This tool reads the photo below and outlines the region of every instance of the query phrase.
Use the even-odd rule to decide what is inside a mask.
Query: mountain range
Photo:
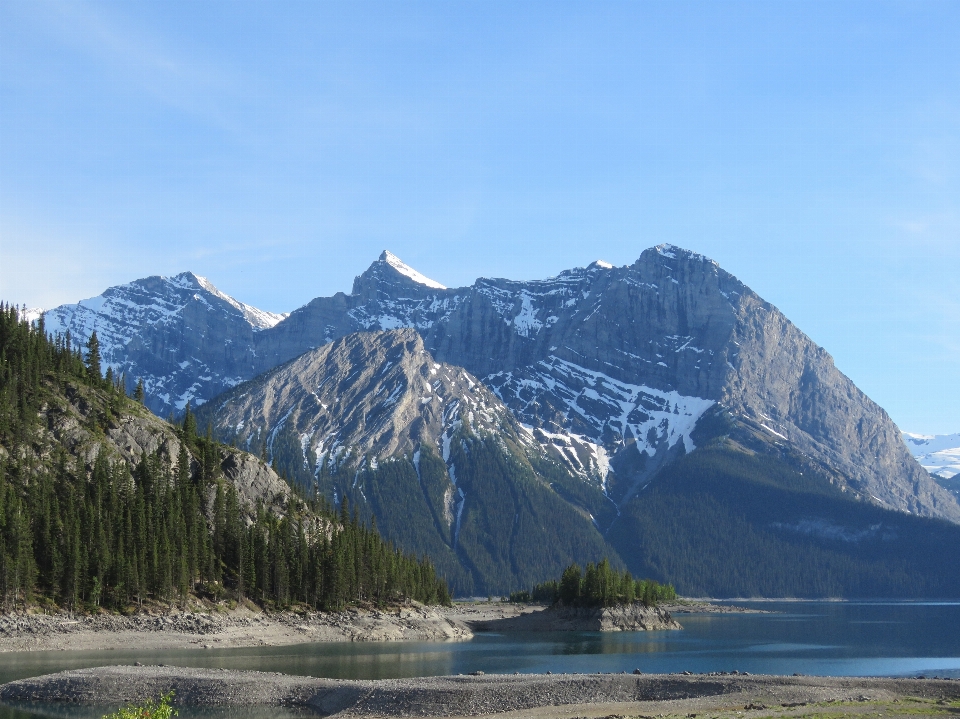
[[[540,281],[479,279],[469,287],[447,289],[386,252],[355,280],[351,293],[317,298],[286,316],[262,312],[226,296],[204,279],[186,272],[173,278],[152,277],[108,290],[100,297],[48,311],[44,317],[47,331],[69,332],[76,343],[97,331],[104,361],[131,384],[143,379],[149,407],[159,414],[180,413],[189,402],[219,438],[260,453],[290,480],[352,503],[405,548],[428,553],[459,593],[501,592],[553,576],[565,563],[611,556],[615,564],[662,579],[683,577],[681,590],[717,593],[890,593],[911,585],[935,593],[947,585],[910,576],[907,558],[924,536],[953,531],[960,518],[958,501],[917,463],[890,417],[835,367],[831,358],[776,309],[707,257],[673,246],[660,244],[623,268],[599,262]],[[904,577],[883,583],[877,552],[904,559]],[[822,571],[831,580],[802,580],[792,566],[849,566],[847,572]],[[726,528],[726,540],[706,547],[703,538]],[[708,533],[702,514],[721,512]],[[733,486],[747,495],[730,497]]]

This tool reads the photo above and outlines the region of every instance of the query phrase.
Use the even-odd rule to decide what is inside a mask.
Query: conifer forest
[[[293,493],[279,513],[262,506],[244,508],[236,487],[221,474],[220,459],[224,452],[236,452],[200,432],[188,406],[183,420],[169,427],[179,440],[179,457],[172,463],[158,453],[144,452],[134,464],[103,450],[91,453],[50,441],[43,414],[50,406],[67,401],[95,407],[86,416],[84,429],[97,438],[130,413],[142,412],[143,384],[127,397],[127,378],[102,373],[97,333],[80,349],[68,335],[47,336],[42,321],[28,323],[16,306],[0,305],[0,599],[6,611],[31,605],[80,611],[109,610],[134,611],[146,602],[181,603],[191,599],[251,601],[268,608],[303,607],[333,611],[355,604],[382,605],[411,599],[424,603],[450,603],[449,592],[429,561],[399,551],[351,512],[346,501],[336,509],[321,497]]]

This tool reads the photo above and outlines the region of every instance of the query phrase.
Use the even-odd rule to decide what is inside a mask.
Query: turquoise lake
[[[642,671],[646,673],[677,672],[744,671],[757,674],[811,674],[845,676],[927,676],[960,677],[960,602],[740,602],[736,603],[769,611],[765,614],[676,614],[684,629],[680,631],[604,633],[479,634],[470,642],[338,643],[214,650],[45,652],[0,655],[0,683],[78,667],[133,663],[260,670],[321,677],[368,679],[442,675],[483,671],[487,673],[582,673]],[[42,716],[87,717],[103,714],[74,708],[36,713],[0,708],[0,719]],[[287,717],[292,713],[252,709],[242,717]],[[181,717],[228,716],[220,712],[181,711]],[[229,716],[241,717],[234,709]]]

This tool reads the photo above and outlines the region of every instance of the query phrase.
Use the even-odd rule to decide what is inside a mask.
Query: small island
[[[597,564],[589,563],[583,571],[577,564],[572,564],[565,569],[560,579],[537,585],[532,589],[513,592],[508,601],[517,604],[535,604],[546,605],[542,610],[522,613],[517,616],[469,622],[474,631],[643,631],[677,629],[683,629],[659,603],[677,600],[676,590],[669,584],[664,585],[652,580],[635,580],[628,571],[620,572],[612,567],[607,558]]]

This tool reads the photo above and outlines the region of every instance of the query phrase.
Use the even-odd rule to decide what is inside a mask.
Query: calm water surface
[[[768,614],[678,615],[683,631],[604,633],[479,634],[473,641],[452,643],[338,643],[214,650],[59,652],[0,655],[0,682],[80,667],[132,663],[262,670],[321,677],[371,679],[457,674],[481,670],[487,673],[600,672],[642,671],[646,673],[674,672],[747,671],[751,673],[868,676],[918,675],[960,677],[960,602],[737,602],[772,612]],[[249,718],[291,716],[274,710],[250,710]],[[225,714],[180,712],[182,717],[221,717]],[[37,715],[0,710],[1,719]],[[73,711],[58,716],[100,716]]]

